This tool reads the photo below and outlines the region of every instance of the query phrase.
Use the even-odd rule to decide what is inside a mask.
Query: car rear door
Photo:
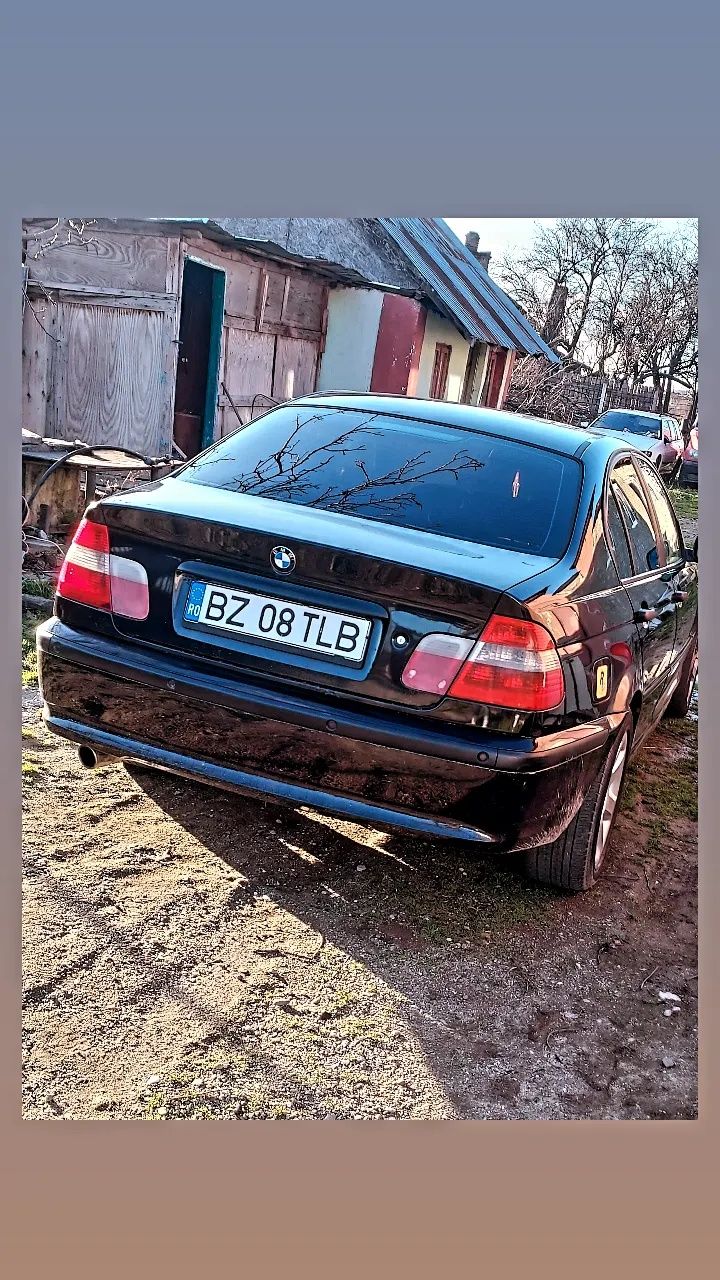
[[[636,462],[652,506],[666,563],[662,578],[669,601],[663,608],[674,608],[676,623],[673,660],[673,670],[679,666],[697,629],[698,587],[696,564],[686,561],[682,533],[670,500],[661,482],[654,471],[641,458]]]
[[[616,503],[629,548],[631,575],[623,577],[623,584],[632,603],[633,615],[641,638],[641,648],[643,704],[638,730],[641,738],[661,713],[661,704],[674,670],[676,607],[671,599],[673,588],[667,579],[666,552],[660,541],[656,518],[652,514],[650,498],[644,487],[633,459],[626,457],[615,463],[610,476],[610,494]],[[647,472],[655,474],[651,466],[638,457],[637,463]]]
[[[663,437],[667,442],[665,446],[665,455],[669,474],[673,473],[682,454],[683,448],[682,434],[678,423],[672,417],[663,419],[664,427]]]

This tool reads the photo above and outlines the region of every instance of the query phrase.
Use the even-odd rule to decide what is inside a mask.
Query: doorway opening
[[[449,371],[452,348],[449,344],[436,343],[434,359],[429,394],[429,398],[444,400],[447,396]]]
[[[175,443],[185,456],[191,458],[212,442],[217,398],[217,385],[224,306],[225,273],[187,257],[184,264],[180,316],[178,358],[176,379],[173,436]]]
[[[484,406],[498,409],[504,375],[506,367],[507,352],[501,348],[493,348],[489,360],[485,388]]]

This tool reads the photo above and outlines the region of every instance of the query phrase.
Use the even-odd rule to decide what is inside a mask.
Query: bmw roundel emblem
[[[272,549],[271,556],[271,562],[274,568],[279,572],[286,574],[292,573],[296,565],[296,557],[292,550],[284,546],[277,546]]]

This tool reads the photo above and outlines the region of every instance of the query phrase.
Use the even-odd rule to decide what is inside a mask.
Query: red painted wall
[[[425,328],[426,309],[418,301],[399,295],[386,294],[383,299],[374,358],[370,390],[386,394],[411,395],[415,393],[421,351]]]

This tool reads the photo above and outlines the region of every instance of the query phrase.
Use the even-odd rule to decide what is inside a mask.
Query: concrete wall
[[[348,391],[367,392],[370,387],[380,317],[384,294],[379,290],[368,290],[357,288],[333,288],[328,293],[328,316],[325,349],[323,353],[316,388],[321,391]]]
[[[424,339],[421,353],[416,394],[419,398],[428,397],[432,375],[436,343],[442,343],[451,346],[451,353],[446,400],[459,403],[462,393],[469,350],[469,344],[449,322],[432,312],[428,312],[426,322]]]

